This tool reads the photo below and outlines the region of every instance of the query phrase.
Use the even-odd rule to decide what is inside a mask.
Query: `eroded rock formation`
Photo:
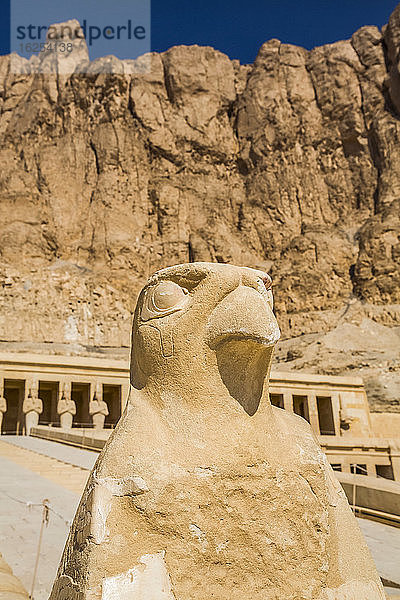
[[[39,61],[21,62],[25,75],[11,75],[9,56],[0,57],[1,204],[0,261],[0,338],[7,341],[128,347],[130,323],[137,293],[149,273],[162,266],[194,260],[229,262],[270,270],[276,286],[276,308],[285,338],[324,334],[348,321],[358,327],[366,319],[388,327],[400,327],[400,75],[399,71],[400,9],[396,8],[383,32],[372,26],[363,27],[348,40],[309,50],[271,40],[263,44],[253,65],[242,65],[210,47],[180,46],[152,56],[150,73],[136,73],[132,62],[106,57],[87,65],[87,52],[81,45],[70,55],[78,72],[86,64],[89,75],[63,75],[55,61],[52,74],[33,74]],[[367,370],[381,363],[380,371],[390,372],[399,385],[388,399],[396,399],[400,390],[399,350],[389,356],[366,359]],[[349,357],[341,372],[362,361],[358,355]],[[316,370],[332,371],[334,367],[320,363]]]

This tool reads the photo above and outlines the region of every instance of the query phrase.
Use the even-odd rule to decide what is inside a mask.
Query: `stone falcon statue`
[[[281,335],[272,310],[271,278],[262,271],[221,264],[195,263],[170,267],[154,274],[139,296],[133,324],[131,363],[131,396],[127,409],[96,463],[78,509],[50,598],[55,600],[384,600],[383,588],[349,505],[306,420],[270,405],[267,387],[273,347]]]

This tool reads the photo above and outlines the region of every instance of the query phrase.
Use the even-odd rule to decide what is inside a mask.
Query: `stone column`
[[[95,380],[94,387],[94,391],[92,399],[89,404],[89,414],[91,415],[94,428],[98,430],[104,428],[104,424],[105,418],[109,413],[107,404],[103,399],[103,386],[101,382]]]
[[[4,378],[1,374],[0,377],[0,436],[2,433],[2,428],[3,416],[4,414],[7,410],[7,402],[5,397],[4,396]]]
[[[374,462],[368,461],[366,465],[366,467],[367,473],[365,473],[366,475],[376,477],[377,475],[376,470],[376,466]]]
[[[346,457],[342,459],[342,472],[346,473],[350,473],[351,471],[350,464],[352,464],[352,460]]]
[[[340,397],[338,392],[334,392],[331,396],[332,407],[334,424],[335,436],[340,436],[341,434],[340,423],[340,407],[341,409],[340,401]]]
[[[22,409],[25,416],[25,434],[29,435],[32,428],[38,426],[39,416],[43,410],[43,404],[41,400],[38,396],[38,380],[27,379],[25,385],[25,395]]]
[[[64,429],[72,429],[73,417],[76,413],[76,406],[74,402],[71,397],[71,390],[72,386],[71,381],[64,381],[60,383],[59,398],[57,405],[57,412],[60,417],[60,427]]]
[[[320,431],[318,413],[318,409],[316,396],[315,392],[307,395],[309,418],[310,424],[315,434],[320,435]]]
[[[395,443],[392,439],[390,442],[390,456],[392,464],[393,476],[395,481],[400,482],[400,443],[398,442]]]
[[[289,412],[293,413],[293,397],[291,392],[284,391],[283,393],[284,405],[284,409],[288,411]]]

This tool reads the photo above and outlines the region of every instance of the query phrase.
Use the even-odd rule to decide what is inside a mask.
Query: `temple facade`
[[[26,416],[27,410],[35,397],[41,401],[38,412],[38,424],[51,427],[112,428],[117,423],[127,399],[129,391],[129,376],[126,364],[115,360],[76,356],[39,355],[24,353],[0,353],[0,395],[3,399],[2,434],[27,434]]]
[[[38,425],[60,429],[92,429],[111,430],[118,421],[128,398],[130,386],[128,361],[94,357],[49,355],[22,353],[0,353],[0,411],[2,434],[27,434],[32,426]],[[375,414],[370,412],[362,379],[357,377],[342,377],[296,372],[283,372],[271,371],[269,395],[272,403],[278,407],[297,414],[309,422],[334,469],[338,471],[384,477],[400,481],[400,414],[380,413]]]
[[[329,461],[334,470],[350,473],[400,480],[400,413],[371,413],[362,379],[358,377],[343,377],[314,374],[307,374],[300,372],[272,372],[270,382],[270,399],[272,404],[298,414],[307,420],[318,437],[321,446],[327,455]]]

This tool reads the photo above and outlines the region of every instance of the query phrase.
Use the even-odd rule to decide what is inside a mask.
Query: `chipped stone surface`
[[[164,552],[152,555],[145,555],[140,558],[139,565],[129,570],[125,573],[104,579],[102,586],[102,593],[101,600],[175,600],[171,590],[171,587],[164,560]]]
[[[98,479],[94,473],[91,485],[91,496],[92,500],[91,511],[91,522],[90,534],[95,544],[99,544],[106,540],[108,536],[108,531],[106,525],[107,519],[112,507],[112,500],[113,496],[119,497],[137,495],[149,491],[145,482],[142,477],[128,477],[123,479],[119,479],[112,477],[107,477]]]
[[[261,271],[211,263],[191,263],[164,269],[151,278],[140,296],[133,325],[131,365],[131,403],[101,453],[78,508],[50,600],[60,600],[59,587],[64,575],[72,578],[84,600],[147,599],[201,600],[206,597],[218,600],[298,600],[384,600],[383,589],[366,545],[344,495],[306,420],[270,405],[268,397],[268,377],[273,347],[266,345],[278,328],[269,300],[257,289]],[[157,286],[168,279],[188,291],[187,301],[174,312],[174,297],[150,315],[158,327],[148,327],[148,310],[141,316],[149,295],[156,297]],[[174,353],[166,357],[162,351],[162,337],[173,336]],[[156,588],[145,582],[154,568],[158,575],[151,578]]]
[[[328,589],[321,600],[374,600],[377,598],[381,598],[385,599],[385,597],[382,593],[380,588],[374,581],[366,582],[355,580],[348,583],[342,584],[338,589]]]
[[[113,496],[123,496],[136,495],[148,491],[148,488],[143,478],[139,477],[131,476],[123,479],[119,479],[111,477],[107,477],[100,479],[94,478],[95,485],[105,487]]]

